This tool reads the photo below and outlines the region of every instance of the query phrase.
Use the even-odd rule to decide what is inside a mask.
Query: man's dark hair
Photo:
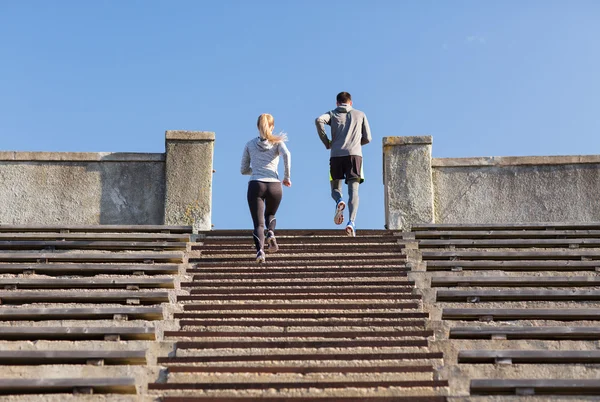
[[[341,104],[345,104],[351,101],[352,99],[350,93],[346,92],[341,92],[337,95],[336,99],[337,103]]]

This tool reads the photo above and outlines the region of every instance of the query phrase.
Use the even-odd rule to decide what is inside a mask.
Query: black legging
[[[264,231],[266,221],[268,230],[274,230],[276,224],[275,215],[282,199],[282,187],[281,182],[272,182],[250,181],[248,185],[247,199],[254,226],[253,236],[255,245],[257,251],[263,250],[265,237]]]

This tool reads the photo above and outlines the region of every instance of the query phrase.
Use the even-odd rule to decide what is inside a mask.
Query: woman
[[[248,186],[247,199],[254,226],[253,237],[257,253],[256,260],[259,264],[265,262],[264,248],[265,244],[265,223],[268,230],[266,238],[269,252],[276,252],[278,248],[274,232],[276,224],[275,215],[282,198],[282,182],[287,188],[291,186],[290,174],[291,156],[284,142],[287,138],[285,134],[273,135],[274,123],[273,115],[267,114],[261,114],[258,119],[257,125],[260,136],[247,142],[242,156],[241,169],[242,174],[251,176]],[[277,170],[280,154],[284,158],[284,180],[280,182]]]

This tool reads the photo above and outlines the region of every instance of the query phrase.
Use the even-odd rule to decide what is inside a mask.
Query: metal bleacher
[[[493,224],[487,225],[435,224],[414,226],[411,235],[419,244],[419,262],[425,275],[420,287],[429,295],[429,309],[443,328],[443,337],[437,337],[445,351],[445,371],[455,373],[450,380],[451,392],[458,396],[505,396],[506,402],[539,395],[542,401],[552,397],[567,396],[573,400],[593,400],[600,397],[600,359],[596,345],[600,337],[600,279],[600,223],[536,223],[532,224]]]
[[[29,226],[0,225],[0,335],[0,395],[47,400],[54,394],[90,395],[97,394],[121,395],[114,400],[138,400],[145,391],[148,375],[155,376],[145,370],[151,362],[148,353],[157,340],[155,323],[163,320],[165,307],[174,288],[174,280],[182,263],[191,232],[191,227],[156,226],[94,225]]]

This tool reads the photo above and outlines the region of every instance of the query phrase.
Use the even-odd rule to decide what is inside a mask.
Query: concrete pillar
[[[415,136],[411,137],[383,137],[383,171],[384,181],[386,225],[387,229],[408,231],[416,223],[434,223],[434,206],[431,158],[432,136]]]
[[[212,177],[213,173],[213,153],[215,136],[213,132],[166,131],[166,160],[165,225],[192,225],[195,232],[199,230],[211,230]]]

